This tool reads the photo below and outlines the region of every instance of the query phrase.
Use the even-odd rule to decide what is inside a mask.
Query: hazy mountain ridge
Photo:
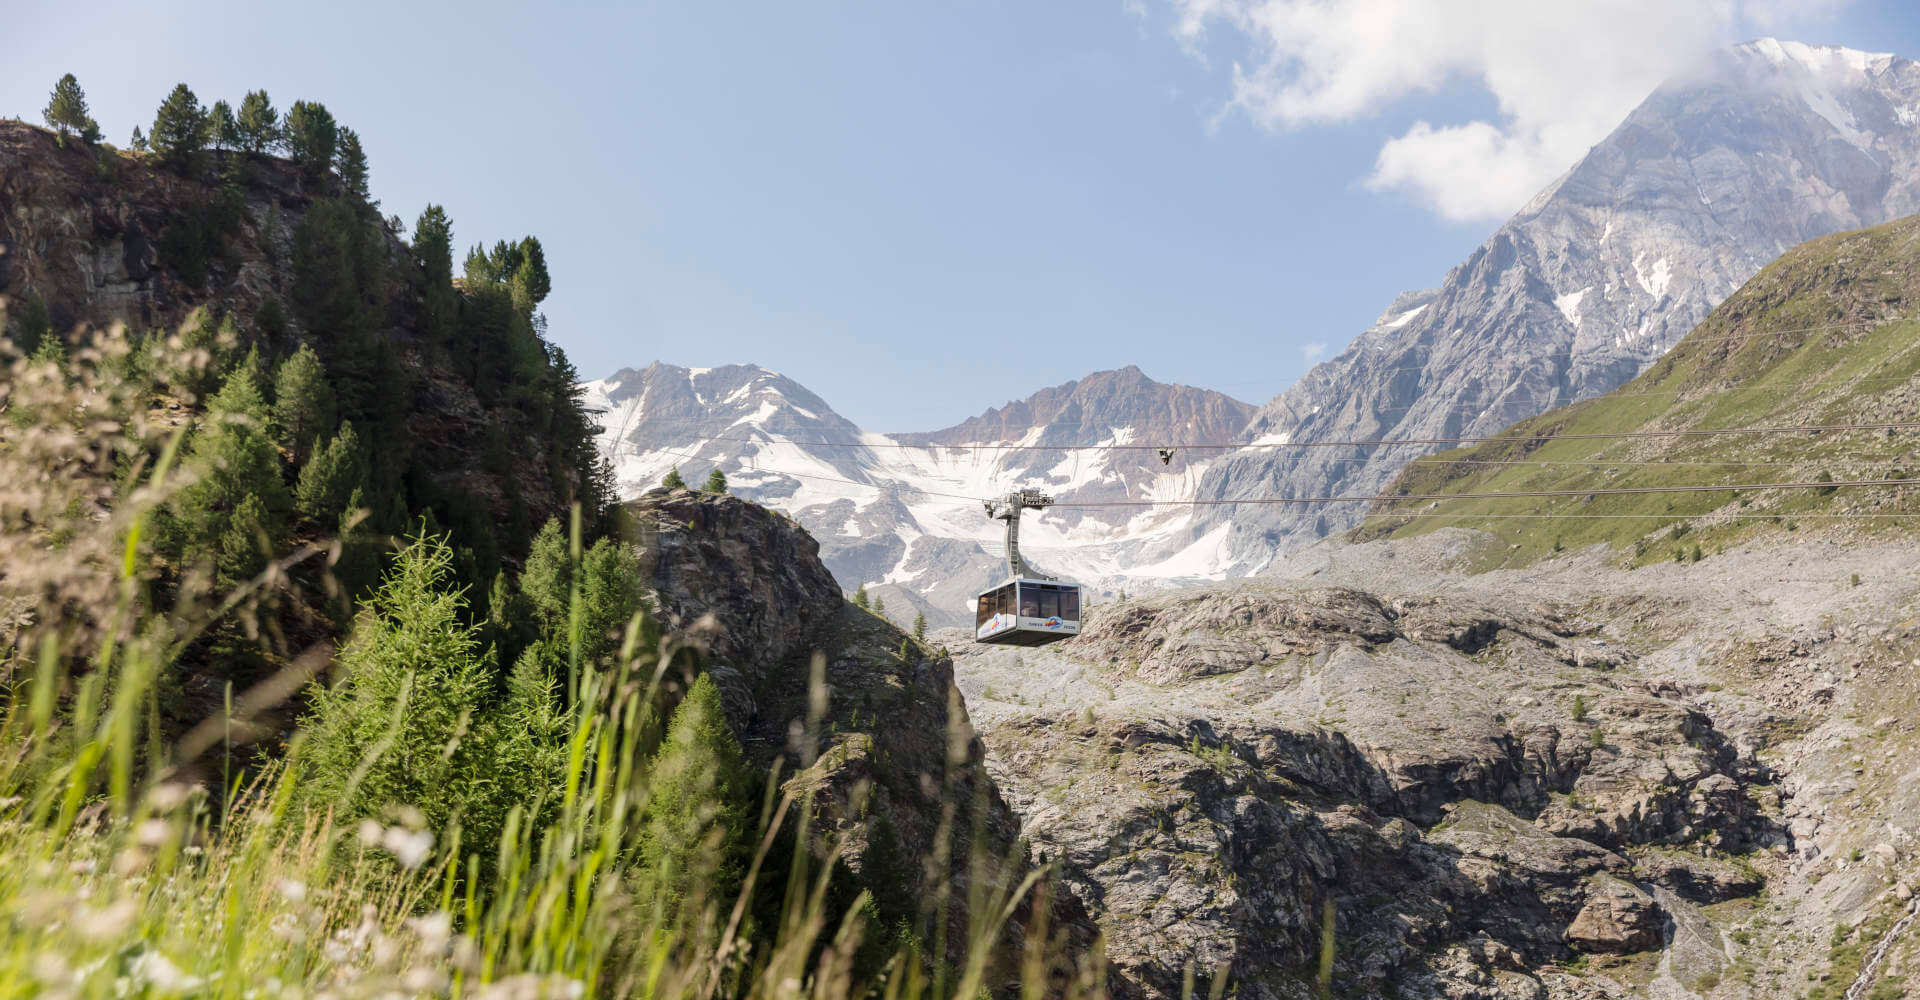
[[[1163,465],[1153,446],[1168,440],[1232,440],[1254,408],[1217,392],[1156,382],[1134,367],[1097,373],[988,410],[953,427],[929,432],[886,435],[865,432],[833,411],[826,402],[786,376],[747,364],[700,370],[657,364],[584,384],[587,407],[598,411],[602,447],[626,496],[651,488],[675,465],[695,484],[714,467],[724,470],[735,493],[791,512],[821,541],[823,559],[846,588],[865,584],[895,604],[896,616],[922,610],[936,624],[963,619],[972,594],[1001,573],[1001,524],[987,518],[978,500],[1024,485],[1052,490],[1063,502],[1106,503],[1188,496],[1204,474],[1206,456],[1179,454]],[[1023,550],[1047,571],[1113,590],[1179,579],[1220,578],[1232,570],[1218,556],[1219,537],[1192,544],[1190,510],[1126,507],[1052,510],[1025,523]]]
[[[1763,39],[1721,52],[1699,72],[1663,85],[1572,169],[1533,200],[1430,292],[1407,293],[1338,357],[1321,365],[1254,415],[1242,439],[1245,443],[1447,437],[1486,433],[1546,410],[1608,391],[1640,373],[1753,273],[1791,246],[1827,233],[1883,222],[1920,209],[1920,68],[1908,59]],[[1375,493],[1427,445],[1371,448],[1249,449],[1216,462],[1199,491],[1204,498]],[[1197,522],[1196,535],[1230,525],[1229,556],[1242,566],[1358,522],[1362,504],[1214,509]]]

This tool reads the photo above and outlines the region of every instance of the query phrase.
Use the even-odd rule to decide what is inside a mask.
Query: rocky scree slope
[[[654,609],[668,632],[698,645],[701,663],[720,687],[728,719],[753,765],[764,770],[779,760],[784,791],[815,798],[809,849],[822,858],[844,836],[842,904],[858,886],[874,893],[881,931],[905,923],[931,943],[936,901],[946,900],[954,962],[963,962],[970,891],[1014,886],[1027,873],[1016,822],[982,764],[984,752],[953,682],[952,660],[909,639],[885,620],[851,604],[819,559],[817,542],[791,517],[737,497],[658,488],[625,507]],[[1070,898],[1056,905],[1052,925],[1084,952],[1092,925]],[[1029,916],[1024,909],[1005,934],[1011,957]],[[1017,970],[1010,965],[994,972],[1008,986]],[[816,670],[824,700],[813,702]],[[973,864],[976,849],[987,861]]]
[[[969,621],[971,597],[1003,574],[1002,525],[985,517],[978,500],[1025,485],[1051,490],[1065,503],[1188,496],[1206,469],[1206,457],[1182,453],[1163,465],[1151,445],[1172,440],[1231,440],[1253,408],[1216,392],[1156,382],[1136,368],[1100,372],[998,407],[951,428],[927,433],[881,435],[862,431],[792,379],[751,365],[688,369],[658,364],[582,384],[588,406],[597,411],[601,444],[628,496],[652,488],[675,465],[696,485],[715,466],[724,471],[734,492],[791,513],[819,539],[826,565],[849,589],[863,585],[901,622],[921,612],[935,625]],[[1218,542],[1190,543],[1191,512],[1113,509],[1058,509],[1025,521],[1022,550],[1046,570],[1110,591],[1221,577],[1231,569],[1215,558]]]
[[[1435,289],[1403,295],[1340,356],[1317,367],[1256,414],[1241,440],[1248,444],[1482,435],[1548,409],[1607,392],[1639,374],[1751,275],[1786,249],[1816,236],[1888,221],[1920,209],[1920,65],[1903,58],[1763,39],[1721,53],[1699,71],[1665,83],[1573,168],[1509,220]],[[1372,494],[1430,445],[1390,447],[1254,448],[1221,459],[1209,470],[1200,493],[1207,498]],[[1359,504],[1218,508],[1196,530],[1228,529],[1227,553],[1246,562],[1354,526],[1363,512]]]
[[[1913,486],[1581,496],[1579,490],[1779,482],[1896,480],[1920,475],[1920,435],[1911,429],[1585,439],[1553,436],[1688,431],[1717,428],[1887,424],[1920,419],[1920,216],[1884,225],[1809,241],[1763,269],[1648,371],[1612,393],[1523,421],[1498,432],[1504,440],[1435,455],[1411,465],[1386,492],[1413,495],[1560,490],[1575,493],[1561,498],[1383,501],[1353,537],[1408,536],[1452,524],[1487,531],[1508,543],[1487,565],[1523,564],[1565,549],[1605,542],[1630,564],[1712,553],[1753,535],[1807,531],[1851,539],[1912,534]],[[1498,520],[1502,514],[1578,514],[1562,521]]]
[[[1473,596],[1233,583],[1097,607],[1083,637],[1034,651],[968,647],[955,665],[988,747],[988,762],[1036,849],[1097,920],[1124,993],[1141,996],[1178,996],[1184,968],[1227,968],[1242,997],[1306,997],[1320,943],[1322,904],[1333,904],[1340,995],[1519,997],[1580,995],[1555,969],[1580,956],[1628,955],[1660,948],[1673,925],[1699,923],[1704,908],[1752,897],[1762,886],[1750,854],[1791,845],[1772,771],[1686,700],[1635,675],[1644,642],[1590,609],[1557,602],[1510,603]]]

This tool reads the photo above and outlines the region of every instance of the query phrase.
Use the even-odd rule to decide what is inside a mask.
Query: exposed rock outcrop
[[[661,489],[644,494],[626,509],[659,619],[670,630],[695,640],[722,690],[728,716],[751,761],[763,768],[783,758],[784,791],[814,794],[813,850],[824,855],[836,838],[846,838],[842,862],[856,883],[874,893],[885,926],[922,924],[941,881],[950,888],[949,926],[966,927],[969,892],[975,879],[1003,888],[1025,876],[1024,861],[1004,870],[993,861],[1014,856],[1019,826],[982,765],[984,753],[952,680],[952,662],[913,643],[883,619],[849,603],[818,557],[818,544],[798,523],[780,513],[733,496]],[[1091,926],[1069,899],[1061,901],[1054,926],[1085,932]],[[952,961],[963,957],[964,935],[955,935]],[[1017,940],[1022,928],[1016,920],[1008,939]],[[987,862],[974,864],[976,848]]]
[[[1583,952],[1631,953],[1661,947],[1667,913],[1641,882],[1705,902],[1751,895],[1760,885],[1725,857],[1787,841],[1765,770],[1687,703],[1653,696],[1582,660],[1597,631],[1576,608],[1533,603],[1516,612],[1475,596],[1383,596],[1347,587],[1300,589],[1239,583],[1096,607],[1081,638],[1036,650],[967,649],[957,664],[989,749],[988,764],[1036,849],[1099,922],[1120,990],[1146,996],[1177,996],[1184,968],[1228,968],[1243,997],[1301,996],[1321,946],[1323,903],[1333,903],[1341,987],[1357,995],[1531,996],[1550,992],[1540,971]]]

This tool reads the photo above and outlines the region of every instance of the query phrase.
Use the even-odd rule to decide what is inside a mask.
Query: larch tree
[[[452,286],[452,227],[444,208],[438,205],[428,205],[415,223],[412,252],[422,277],[424,324],[432,342],[445,345],[451,340],[457,324],[458,300]]]
[[[368,465],[351,422],[343,422],[339,430],[323,448],[317,448],[302,468],[296,484],[295,501],[300,514],[312,524],[328,525],[348,509],[352,495],[366,487],[368,482]]]
[[[551,293],[551,280],[540,242],[534,236],[527,236],[515,248],[513,270],[509,278],[517,307],[528,314]]]
[[[265,90],[250,91],[243,100],[237,116],[237,124],[242,148],[251,153],[259,154],[278,147],[282,140],[278,113]]]
[[[304,344],[281,364],[275,376],[275,395],[273,410],[282,445],[290,451],[296,464],[305,463],[316,438],[332,429],[336,418],[336,408],[332,390],[318,356],[310,346]]]
[[[353,129],[343,127],[338,130],[337,148],[335,156],[335,167],[341,178],[344,188],[349,195],[371,204],[369,180],[368,162],[357,134]]]
[[[69,133],[78,134],[89,143],[98,139],[98,126],[90,116],[85,96],[74,74],[68,73],[59,80],[53,89],[48,106],[43,110],[43,117],[47,124],[55,130],[59,145],[64,147]]]
[[[676,464],[664,478],[661,485],[665,488],[671,490],[687,489],[688,487],[680,472],[679,468]]]
[[[158,109],[149,140],[154,150],[164,157],[178,170],[184,173],[191,165],[194,156],[205,147],[209,136],[209,117],[193,91],[182,82],[176,86]]]
[[[198,478],[180,491],[172,506],[182,531],[179,540],[187,554],[217,554],[235,513],[250,495],[260,501],[259,517],[267,534],[278,537],[277,526],[292,505],[281,477],[280,460],[272,435],[269,408],[251,366],[237,366],[210,401],[204,423],[196,430],[189,448],[189,467],[200,470]]]
[[[670,915],[686,905],[725,907],[732,899],[742,876],[752,833],[746,805],[752,788],[741,747],[727,727],[719,689],[709,674],[701,673],[673,713],[665,738],[649,770],[649,797],[639,822],[640,879]]]
[[[302,169],[310,181],[323,180],[334,161],[339,139],[338,126],[330,112],[318,102],[296,101],[286,115],[285,130],[286,144],[290,155],[295,164]]]
[[[241,147],[241,138],[237,119],[230,105],[224,100],[216,100],[209,113],[209,127],[212,144],[217,148],[224,150],[237,149]]]
[[[469,770],[482,765],[487,747],[479,740],[462,737],[495,684],[487,665],[479,626],[466,622],[464,598],[453,582],[455,557],[443,538],[423,531],[400,555],[357,620],[338,659],[340,682],[315,686],[298,756],[302,770],[300,802],[317,812],[333,807],[344,817],[366,817],[395,802],[420,808],[432,830],[444,829],[468,797],[490,784]],[[462,816],[469,835],[479,817],[469,808]]]
[[[704,492],[712,494],[727,494],[728,486],[726,478],[720,468],[714,468],[702,488]]]

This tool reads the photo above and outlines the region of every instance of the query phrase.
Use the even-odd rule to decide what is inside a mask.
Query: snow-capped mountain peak
[[[980,500],[1026,486],[1051,491],[1062,505],[1023,522],[1023,549],[1043,570],[1109,589],[1149,587],[1178,579],[1219,578],[1233,571],[1218,545],[1223,535],[1196,537],[1190,509],[1113,506],[1076,509],[1071,504],[1175,499],[1190,496],[1211,456],[1180,454],[1163,463],[1150,443],[1232,440],[1253,408],[1215,392],[1155,382],[1136,367],[1098,373],[1015,400],[941,431],[887,435],[862,431],[797,382],[754,365],[686,369],[657,363],[643,370],[627,369],[581,386],[623,493],[631,496],[656,486],[672,467],[694,484],[719,467],[736,493],[789,512],[820,540],[823,558],[848,590],[864,584],[911,617],[910,607],[937,623],[961,622],[973,594],[1002,573],[1001,524],[986,517]]]

